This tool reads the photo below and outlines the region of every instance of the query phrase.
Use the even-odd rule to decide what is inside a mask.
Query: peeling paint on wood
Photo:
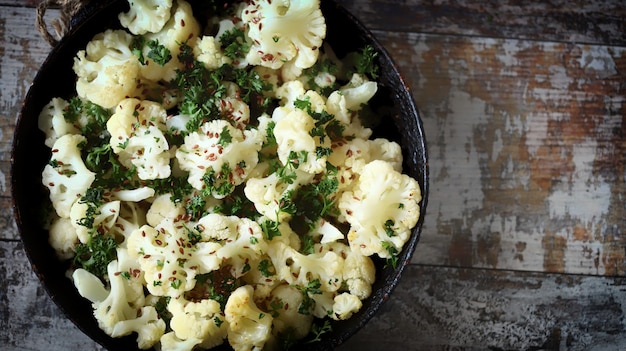
[[[381,41],[393,50],[413,90],[424,121],[429,143],[432,188],[425,230],[414,259],[414,263],[591,274],[622,275],[626,267],[623,252],[615,251],[615,246],[624,247],[623,229],[626,216],[624,201],[626,194],[624,132],[626,128],[624,109],[626,75],[615,68],[626,66],[626,48],[512,40],[415,34],[380,34]]]

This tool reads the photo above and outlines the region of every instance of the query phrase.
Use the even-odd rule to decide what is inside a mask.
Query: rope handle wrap
[[[40,33],[50,46],[56,46],[61,38],[68,32],[71,26],[71,18],[90,0],[44,0],[36,7],[36,27]],[[44,18],[47,9],[52,7],[60,9],[60,14],[58,18],[52,20],[50,24],[54,30],[56,37],[49,31],[48,26]]]

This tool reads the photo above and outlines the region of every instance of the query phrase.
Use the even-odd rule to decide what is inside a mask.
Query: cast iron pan
[[[47,242],[47,232],[40,227],[41,208],[48,200],[46,191],[41,184],[41,173],[50,156],[50,151],[44,144],[44,135],[36,128],[39,111],[54,97],[68,98],[75,94],[75,76],[72,70],[73,60],[77,52],[96,34],[112,27],[118,27],[117,14],[128,9],[126,0],[110,0],[106,1],[92,1],[72,19],[72,29],[52,50],[40,69],[24,100],[15,130],[11,162],[11,182],[14,213],[26,253],[36,274],[52,299],[76,326],[95,341],[110,350],[137,350],[136,337],[132,335],[121,338],[111,338],[100,330],[93,316],[90,302],[80,296],[69,279],[65,276],[67,265],[58,261],[53,250]],[[382,116],[382,122],[374,130],[374,137],[385,137],[400,143],[404,153],[404,172],[417,179],[422,189],[421,217],[399,257],[397,268],[385,267],[383,260],[376,260],[377,276],[371,297],[364,301],[362,309],[347,321],[333,322],[332,332],[325,334],[321,342],[295,345],[294,350],[329,350],[341,344],[366,324],[385,302],[398,283],[405,266],[409,263],[420,237],[428,196],[428,169],[426,143],[422,122],[410,91],[398,71],[397,67],[386,51],[367,29],[352,15],[332,0],[322,0],[322,9],[327,21],[327,39],[339,57],[370,44],[379,51],[378,62],[381,68],[380,87],[374,103],[375,108]],[[219,350],[230,350],[227,342]]]

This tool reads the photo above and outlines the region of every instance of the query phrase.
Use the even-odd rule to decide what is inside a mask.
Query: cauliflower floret
[[[204,36],[196,41],[193,48],[194,52],[194,55],[198,61],[203,63],[207,69],[212,70],[218,69],[220,67],[225,64],[229,64],[233,61],[229,57],[225,56],[221,49],[219,40],[212,36]]]
[[[129,2],[130,7],[128,11],[119,14],[118,17],[121,25],[126,28],[132,33],[136,35],[142,35],[150,32],[154,33],[160,31],[171,16],[172,0],[133,0]]]
[[[337,295],[334,299],[334,303],[332,309],[333,313],[331,317],[336,320],[345,320],[351,317],[353,313],[354,313],[360,310],[362,306],[362,301],[356,296],[349,293],[344,293]]]
[[[127,240],[127,246],[130,256],[138,260],[144,275],[148,291],[154,296],[169,296],[175,298],[192,289],[195,285],[195,276],[200,273],[207,273],[219,268],[219,262],[214,255],[209,254],[222,246],[217,243],[197,243],[193,245],[189,240],[189,228],[176,222],[169,218],[164,218],[156,227],[144,225],[131,233]]]
[[[268,254],[272,259],[272,263],[275,268],[278,277],[290,284],[302,286],[307,286],[311,281],[318,280],[323,291],[332,292],[336,291],[341,287],[342,281],[342,272],[344,264],[344,259],[338,254],[332,251],[318,253],[306,254],[299,253],[296,249],[281,242],[270,242],[268,248]]]
[[[302,184],[307,184],[314,178],[313,174],[294,169],[293,171],[295,175],[294,179],[289,183],[282,180],[278,173],[272,173],[266,177],[258,178],[249,178],[245,185],[244,193],[247,198],[254,203],[256,210],[261,214],[268,218],[277,222],[282,222],[292,217],[291,214],[285,211],[281,206],[283,198],[299,188]]]
[[[42,174],[42,184],[47,187],[50,193],[50,200],[58,216],[61,217],[69,218],[72,205],[82,197],[95,179],[95,173],[91,172],[85,165],[81,157],[81,152],[80,145],[86,142],[85,136],[74,134],[66,134],[58,139],[52,147],[52,153],[51,160],[44,168]]]
[[[189,172],[188,182],[196,189],[201,190],[207,187],[213,197],[220,199],[225,197],[233,191],[235,186],[243,183],[246,179],[248,173],[258,164],[258,153],[262,146],[261,134],[253,130],[242,131],[232,126],[227,120],[215,120],[203,124],[199,131],[191,133],[185,137],[183,145],[175,152],[180,168]]]
[[[342,242],[332,242],[315,244],[314,251],[319,253],[331,251],[336,253],[344,258],[344,263],[342,273],[343,282],[342,291],[347,289],[350,294],[354,295],[363,300],[369,297],[372,291],[372,285],[375,281],[376,277],[376,269],[373,261],[371,258],[353,250],[347,245]]]
[[[244,8],[241,16],[242,20],[249,28],[248,35],[254,43],[247,56],[247,61],[253,65],[260,65],[276,69],[281,67],[285,62],[293,60],[296,67],[301,68],[310,68],[315,62],[319,54],[319,49],[326,35],[326,23],[320,8],[320,0],[306,1],[297,1],[281,0],[275,1],[262,0],[249,3],[248,7]]]
[[[376,139],[368,141],[370,145],[371,155],[371,160],[380,160],[385,161],[391,164],[395,171],[402,172],[402,168],[403,158],[401,146],[397,143],[383,138],[376,138]]]
[[[294,108],[294,101],[303,99],[306,91],[302,82],[297,80],[291,80],[293,81],[288,81],[281,85],[276,88],[275,93],[276,98],[280,99],[280,106],[288,108]]]
[[[222,243],[222,247],[218,249],[215,253],[220,262],[228,262],[232,267],[231,271],[235,277],[239,277],[247,271],[246,266],[252,262],[256,262],[261,255],[267,250],[267,244],[263,236],[263,233],[258,223],[250,219],[212,213],[200,219],[197,226],[204,240],[216,240]]]
[[[313,315],[300,313],[298,311],[304,300],[303,293],[297,288],[293,286],[285,284],[281,284],[272,291],[269,300],[269,309],[272,313],[273,317],[273,335],[278,336],[282,333],[289,333],[293,340],[299,340],[303,338],[310,332],[314,317]]]
[[[185,215],[185,211],[184,207],[181,202],[176,203],[171,200],[171,194],[168,193],[160,195],[155,198],[147,212],[146,217],[147,224],[154,227],[158,225],[164,218],[174,219],[179,218]]]
[[[106,202],[100,206],[96,207],[91,203],[86,202],[81,199],[73,204],[70,211],[69,217],[75,233],[80,242],[84,243],[88,243],[91,236],[90,232],[96,229],[96,232],[109,232],[115,224],[118,218],[120,210],[120,201],[116,201]],[[95,209],[95,215],[93,216],[89,215],[87,214]]]
[[[200,340],[200,347],[208,349],[222,344],[227,335],[227,324],[223,323],[224,319],[219,302],[211,299],[204,299],[196,302],[188,301],[182,298],[170,299],[168,305],[168,309],[172,314],[170,325],[177,338],[181,340]]]
[[[43,107],[38,117],[38,128],[45,133],[46,138],[45,141],[45,145],[51,148],[56,140],[60,137],[66,134],[80,134],[80,131],[74,124],[67,121],[64,116],[64,111],[69,107],[69,103],[65,99],[55,97],[51,99],[51,101]]]
[[[128,98],[119,102],[114,113],[107,122],[107,129],[111,135],[110,144],[114,152],[119,155],[120,162],[127,168],[137,167],[138,178],[143,180],[168,178],[171,174],[169,146],[163,131],[166,127],[165,121],[167,117],[167,113],[163,107],[157,103],[151,101]]]
[[[343,193],[338,204],[341,213],[340,217],[346,220],[351,226],[348,236],[350,247],[354,250],[368,256],[376,254],[383,258],[391,257],[391,251],[400,251],[410,236],[410,231],[416,224],[420,215],[419,203],[421,199],[421,192],[418,182],[407,175],[397,172],[390,163],[379,160],[374,160],[363,167],[362,173],[351,190]]]
[[[71,258],[75,255],[74,248],[79,241],[77,233],[72,224],[72,221],[68,218],[58,218],[58,217],[53,220],[49,229],[49,236],[48,241],[49,243],[55,251],[57,257],[61,260],[66,260]]]
[[[261,350],[270,337],[271,333],[273,317],[269,314],[259,309],[253,301],[254,290],[252,286],[244,285],[234,290],[229,297],[226,303],[225,310],[225,318],[228,325],[228,340],[235,351],[252,350]]]
[[[143,286],[142,281],[131,276],[124,277],[119,269],[117,260],[113,260],[108,264],[107,269],[110,287],[108,295],[103,301],[93,301],[94,315],[98,322],[99,327],[109,335],[112,335],[115,325],[121,321],[130,320],[137,318],[139,309],[144,306],[145,298],[143,294]],[[80,284],[91,284],[96,280],[90,279],[76,279],[75,275],[74,283],[79,291],[85,291],[91,289]]]
[[[348,83],[337,91],[333,92],[328,98],[329,104],[328,108],[330,113],[336,114],[338,116],[343,116],[349,114],[348,111],[357,111],[361,109],[363,105],[367,104],[372,97],[376,94],[379,85],[374,81],[370,81],[363,74],[354,73]]]
[[[352,140],[339,142],[333,144],[333,151],[326,160],[337,167],[337,178],[339,179],[338,190],[341,192],[351,187],[353,183],[359,176],[364,166],[368,163],[374,160],[381,160],[391,163],[394,169],[398,172],[402,172],[402,167],[403,157],[401,148],[398,143],[383,138],[379,138],[372,140],[368,140],[360,138],[353,138]]]
[[[193,351],[196,345],[200,344],[202,340],[195,338],[190,338],[185,340],[179,339],[176,335],[174,331],[166,333],[162,336],[160,340],[161,344],[161,351]]]
[[[295,156],[297,159],[298,169],[309,173],[316,174],[325,170],[327,156],[318,156],[316,152],[318,147],[325,145],[321,143],[319,137],[310,135],[311,130],[315,127],[315,120],[306,112],[297,108],[289,111],[286,115],[276,122],[274,129],[274,135],[276,139],[278,156],[283,165],[293,161]]]
[[[166,325],[164,321],[159,316],[156,310],[153,306],[145,306],[140,309],[139,317],[133,319],[120,321],[114,325],[111,335],[113,337],[120,337],[134,333],[137,333],[137,344],[140,349],[149,349],[159,342],[165,331]]]
[[[171,10],[172,14],[161,30],[155,33],[148,33],[144,35],[146,43],[155,42],[169,50],[171,59],[163,65],[147,59],[147,64],[140,66],[141,76],[153,82],[163,81],[168,83],[177,77],[177,70],[184,68],[178,57],[181,52],[181,43],[185,43],[192,48],[195,46],[195,42],[201,33],[201,29],[197,19],[194,17],[191,5],[187,1],[181,0],[177,0],[172,6]],[[147,57],[150,50],[149,46],[143,47],[143,56]]]
[[[93,303],[104,301],[110,293],[105,287],[101,279],[83,268],[77,268],[72,274],[72,280],[80,295]]]
[[[77,76],[76,88],[78,96],[106,108],[113,108],[118,102],[127,97],[141,95],[142,86],[140,76],[140,63],[130,48],[132,44],[133,36],[123,30],[109,30],[95,35],[87,45],[85,50],[79,51],[74,61],[73,69]]]

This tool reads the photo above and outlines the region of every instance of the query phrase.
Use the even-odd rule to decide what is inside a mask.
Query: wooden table
[[[390,52],[412,89],[425,125],[430,157],[431,191],[422,238],[403,279],[379,314],[341,349],[345,350],[449,350],[453,349],[526,350],[626,350],[626,3],[616,0],[520,2],[512,1],[444,1],[340,0],[369,27]],[[0,350],[101,350],[58,312],[30,270],[11,211],[9,165],[12,134],[22,99],[50,48],[34,27],[36,1],[0,0],[0,207]],[[49,9],[50,18],[59,13]]]

